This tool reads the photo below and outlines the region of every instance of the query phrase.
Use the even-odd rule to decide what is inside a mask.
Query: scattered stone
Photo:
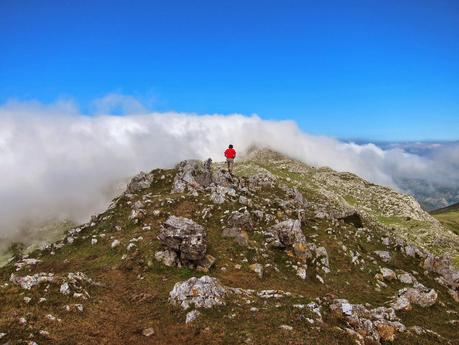
[[[322,285],[323,284],[325,283],[323,278],[321,276],[317,275],[316,276],[316,277]]]
[[[183,282],[179,282],[175,284],[173,289],[170,293],[170,297],[169,299],[171,303],[180,306],[185,310],[191,307],[192,305],[196,308],[210,308],[216,305],[225,305],[225,301],[224,299],[227,293],[226,288],[215,278],[207,276],[203,276],[199,278],[193,277]]]
[[[236,191],[232,188],[219,185],[216,186],[211,186],[210,188],[211,192],[210,197],[211,202],[215,204],[223,204],[226,200],[226,196],[236,197]]]
[[[262,265],[258,263],[255,263],[251,265],[250,264],[249,268],[256,273],[261,280],[263,277],[263,267]]]
[[[239,203],[242,205],[249,206],[247,207],[252,207],[253,205],[252,200],[246,197],[241,195],[239,198]]]
[[[111,243],[111,248],[114,248],[120,245],[120,241],[116,239]]]
[[[322,267],[322,270],[326,273],[330,273],[329,262],[328,254],[325,248],[323,247],[318,247],[315,251],[316,257],[317,259],[320,263]]]
[[[15,263],[14,266],[16,267],[16,271],[18,271],[25,267],[32,266],[33,266],[41,262],[41,260],[32,258],[24,258],[20,261]]]
[[[15,284],[20,286],[22,289],[29,290],[34,286],[39,285],[43,283],[52,283],[56,281],[56,279],[53,273],[38,273],[31,276],[29,275],[21,277],[14,274],[11,274],[10,279],[11,282]]]
[[[288,325],[281,325],[280,328],[287,331],[292,331],[293,329],[293,327]]]
[[[176,252],[172,250],[167,249],[163,251],[159,251],[155,253],[155,259],[160,262],[161,262],[165,265],[170,267],[175,266],[178,264],[178,257]]]
[[[385,262],[389,262],[391,259],[391,254],[387,251],[374,251],[374,255],[375,253],[381,260]]]
[[[398,280],[402,283],[406,284],[410,284],[410,285],[415,283],[416,281],[416,279],[409,273],[403,273],[398,275]]]
[[[143,329],[142,334],[143,336],[148,337],[149,337],[155,334],[155,330],[152,328],[145,328],[147,329]]]
[[[380,269],[383,279],[389,281],[395,280],[397,277],[394,271],[388,268],[382,268]]]
[[[191,311],[186,314],[186,318],[185,322],[186,324],[190,323],[194,321],[199,317],[201,313],[197,310],[192,310],[194,311]]]
[[[60,287],[60,293],[65,295],[69,295],[70,293],[70,288],[68,283],[67,282],[63,283]]]
[[[424,308],[429,307],[435,304],[437,300],[438,296],[437,292],[433,289],[429,289],[425,287],[421,284],[417,284],[414,288],[405,288],[398,291],[398,296],[395,301],[390,306],[396,310],[411,310],[411,304],[419,305]]]
[[[297,268],[296,271],[297,276],[304,280],[307,278],[307,266],[301,266]]]
[[[39,335],[43,337],[48,338],[50,337],[50,333],[48,331],[44,330],[40,330],[39,333]]]

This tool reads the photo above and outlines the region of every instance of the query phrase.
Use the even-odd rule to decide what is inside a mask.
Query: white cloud
[[[170,167],[181,160],[191,158],[222,160],[222,152],[230,142],[242,153],[253,145],[267,146],[310,164],[318,166],[328,166],[340,171],[351,171],[374,182],[395,187],[395,177],[412,177],[441,180],[449,179],[451,183],[458,183],[459,146],[439,148],[437,153],[427,158],[407,153],[399,148],[384,150],[372,144],[361,145],[341,142],[331,138],[309,135],[300,130],[293,121],[266,121],[257,116],[231,115],[204,115],[177,113],[147,113],[135,99],[121,97],[122,103],[126,101],[124,110],[144,111],[144,115],[102,116],[82,116],[72,102],[63,101],[52,104],[10,102],[0,108],[0,238],[14,238],[25,223],[31,220],[46,220],[50,218],[69,217],[77,221],[86,220],[90,215],[103,209],[113,195],[110,187],[141,170],[148,170],[158,167]],[[101,110],[109,110],[112,97],[98,102]]]

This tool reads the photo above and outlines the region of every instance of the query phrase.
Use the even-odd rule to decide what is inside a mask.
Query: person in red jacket
[[[233,147],[234,146],[230,144],[228,148],[225,150],[224,154],[226,158],[229,173],[232,175],[233,168],[234,164],[234,160],[236,156],[236,152]]]

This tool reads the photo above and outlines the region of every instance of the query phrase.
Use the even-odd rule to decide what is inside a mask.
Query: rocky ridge
[[[236,167],[236,175],[232,176],[210,161],[183,161],[172,170],[157,170],[134,177],[124,193],[114,200],[106,212],[92,218],[90,222],[70,230],[64,239],[28,254],[17,253],[1,271],[0,298],[4,311],[0,317],[0,343],[75,343],[76,335],[84,343],[155,343],[276,344],[283,343],[300,344],[315,341],[333,344],[378,344],[389,342],[404,344],[458,344],[459,273],[452,265],[448,254],[454,253],[450,244],[422,242],[425,237],[411,241],[410,229],[417,235],[422,227],[408,227],[398,233],[383,220],[393,217],[421,223],[429,233],[444,231],[444,239],[450,238],[448,233],[410,198],[385,188],[369,184],[353,175],[308,167],[271,151],[255,151]],[[105,327],[92,327],[87,323],[105,320]],[[123,332],[113,332],[117,325],[123,326]]]

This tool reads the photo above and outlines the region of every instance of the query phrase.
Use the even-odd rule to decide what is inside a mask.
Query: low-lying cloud
[[[33,223],[55,219],[71,219],[77,222],[85,221],[91,215],[104,209],[113,196],[113,186],[142,170],[146,171],[159,167],[171,167],[180,160],[192,158],[222,160],[222,152],[230,142],[242,153],[254,145],[270,147],[312,165],[327,166],[340,171],[350,171],[373,182],[401,189],[397,181],[415,178],[454,187],[459,186],[459,144],[441,145],[426,156],[409,153],[402,148],[383,149],[373,144],[346,143],[327,137],[309,135],[301,130],[293,121],[266,121],[255,115],[247,116],[240,114],[222,115],[218,114],[206,115],[168,112],[164,113],[147,112],[133,99],[123,99],[129,109],[135,109],[136,115],[113,116],[109,115],[86,116],[81,114],[72,102],[58,102],[51,105],[29,102],[10,102],[0,107],[0,239],[4,244],[21,235],[20,230]],[[109,109],[111,99],[105,98],[96,104],[99,110]]]

